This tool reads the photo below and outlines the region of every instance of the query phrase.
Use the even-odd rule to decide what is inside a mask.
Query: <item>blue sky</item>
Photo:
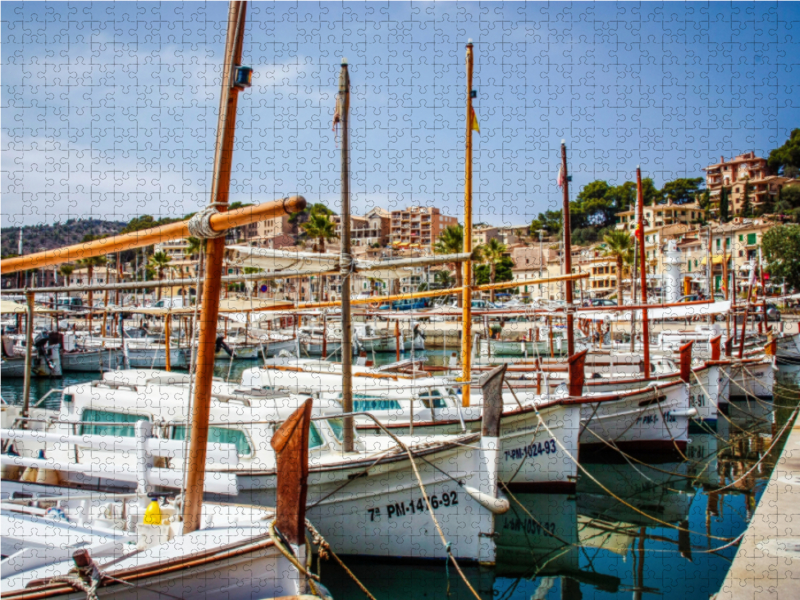
[[[354,210],[360,214],[375,206],[392,209],[412,204],[435,204],[451,215],[463,216],[465,42],[475,41],[475,105],[482,133],[475,136],[475,221],[514,225],[529,222],[538,212],[557,207],[561,195],[555,184],[560,140],[566,138],[573,177],[572,196],[595,178],[617,184],[632,178],[637,164],[660,185],[673,178],[702,176],[701,168],[724,157],[752,150],[763,155],[784,142],[792,128],[800,127],[800,3],[260,3],[250,4],[243,62],[254,68],[254,86],[240,95],[231,201],[260,202],[296,193],[338,209],[338,145],[330,129],[341,56],[352,65],[352,185]],[[44,223],[89,216],[125,220],[137,215],[180,216],[208,203],[227,3],[2,3],[2,226]]]

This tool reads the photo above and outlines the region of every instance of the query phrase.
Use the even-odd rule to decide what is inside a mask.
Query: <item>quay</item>
[[[800,598],[800,423],[795,415],[783,449],[748,527],[745,531],[737,552],[719,592],[714,596],[715,600],[788,599]]]

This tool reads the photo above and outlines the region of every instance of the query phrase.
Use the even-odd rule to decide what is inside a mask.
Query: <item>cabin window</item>
[[[243,456],[252,455],[252,448],[244,432],[243,431],[218,427],[209,427],[208,438],[208,443],[234,444],[238,455]],[[182,440],[186,439],[186,426],[177,426],[173,428],[172,439],[178,440]]]
[[[81,421],[88,422],[80,425],[79,435],[107,435],[127,437],[135,437],[135,423],[142,420],[149,421],[149,417],[142,415],[120,413],[90,409],[85,409],[81,415]],[[108,423],[131,423],[131,425],[117,425]]]
[[[324,445],[324,442],[322,437],[314,423],[310,423],[309,434],[309,451],[320,447]]]
[[[358,400],[354,399],[353,403],[355,412],[368,412],[378,410],[397,410],[401,408],[399,401],[395,400],[389,400],[381,398],[379,399],[362,399]]]
[[[328,423],[334,435],[339,442],[343,442],[343,424],[342,419],[337,418],[333,419],[328,419]]]
[[[429,409],[446,408],[446,404],[441,393],[437,390],[432,390],[429,392],[420,393],[419,398],[425,407]]]

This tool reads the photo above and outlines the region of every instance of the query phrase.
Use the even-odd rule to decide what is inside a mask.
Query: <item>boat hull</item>
[[[537,409],[547,427],[541,426],[539,417],[531,405],[520,409],[507,407],[501,418],[499,480],[512,491],[548,493],[569,493],[575,490],[577,475],[577,464],[567,454],[578,460],[578,436],[580,429],[580,406],[556,404]],[[443,417],[449,410],[437,411],[437,422],[414,423],[413,434],[423,439],[427,436],[445,434],[459,434],[463,432],[460,420]],[[382,424],[397,436],[411,434],[407,422],[400,424],[389,421]],[[383,433],[376,425],[365,423],[357,426],[359,434],[366,435]],[[467,431],[474,432],[480,431],[481,423],[479,419],[464,422]]]
[[[420,488],[407,460],[380,464],[367,470],[372,461],[336,470],[311,470],[309,474],[306,516],[340,555],[359,555],[406,559],[446,559],[448,552],[441,540],[425,504]],[[480,449],[461,446],[427,455],[425,460],[415,461],[435,514],[453,555],[461,560],[491,564],[495,563],[495,543],[490,536],[494,530],[494,516],[479,504],[459,485],[459,481],[479,489],[477,469],[486,469]],[[238,476],[240,491],[237,502],[262,506],[274,506],[276,501],[276,479],[272,474],[248,474],[244,472]]]
[[[114,349],[106,349],[104,350],[89,350],[82,352],[65,352],[61,354],[62,370],[70,372],[99,372],[103,370],[112,370],[118,368],[122,363],[122,354],[120,350]]]
[[[642,453],[662,453],[686,450],[688,439],[689,418],[694,413],[689,406],[689,386],[680,381],[654,390],[648,390],[593,402],[590,397],[582,399],[580,444],[583,457],[591,457],[586,450],[603,450],[615,447],[625,452]]]
[[[130,368],[153,369],[162,369],[166,368],[166,350],[163,348],[132,348],[128,350]],[[170,349],[170,364],[171,368],[187,368],[189,364],[184,350],[176,347]]]

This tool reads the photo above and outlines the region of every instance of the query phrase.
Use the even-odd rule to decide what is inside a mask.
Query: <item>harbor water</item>
[[[782,383],[774,399],[775,411],[769,406],[731,406],[728,418],[720,418],[716,432],[694,433],[684,458],[672,455],[663,457],[583,456],[576,494],[509,494],[512,510],[497,518],[497,560],[495,566],[463,565],[462,569],[478,596],[489,599],[568,599],[652,597],[705,599],[718,591],[737,549],[736,539],[745,531],[780,453],[783,441],[776,438],[799,400],[795,386]],[[474,598],[473,593],[446,561],[387,562],[356,557],[344,557],[346,564],[377,599],[424,598]],[[352,580],[332,559],[321,565],[322,581],[336,598],[364,597]],[[33,379],[30,403],[34,404],[50,390],[97,380],[97,373],[69,373],[61,379]],[[258,363],[254,361],[219,359],[215,371],[216,376],[237,381],[242,371]],[[8,403],[22,402],[22,379],[2,380],[2,397]],[[444,364],[448,351],[417,352],[431,364]],[[394,361],[394,354],[377,355],[379,363]]]

